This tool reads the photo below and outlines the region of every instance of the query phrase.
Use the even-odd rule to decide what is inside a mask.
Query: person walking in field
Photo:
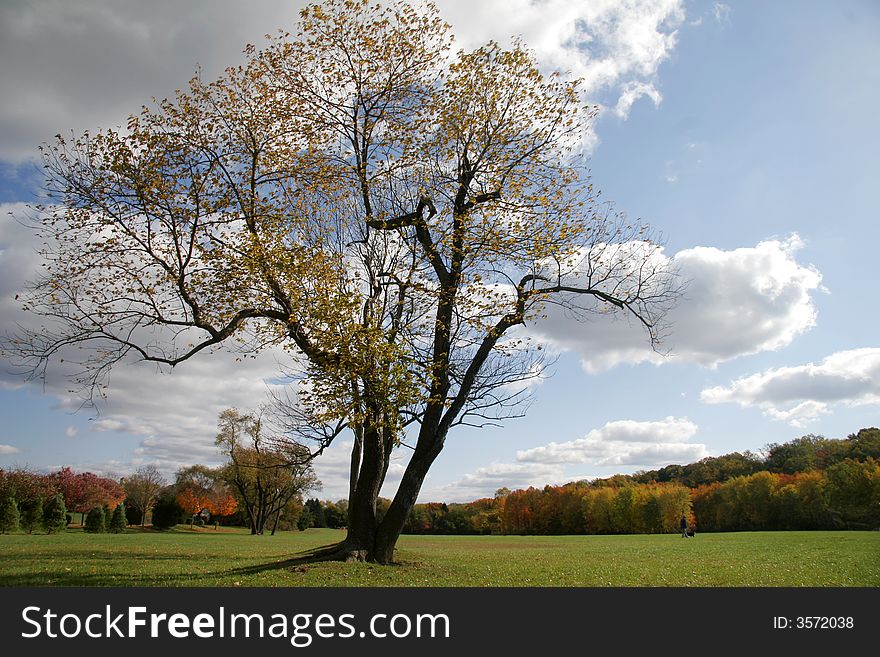
[[[684,512],[681,517],[680,522],[681,534],[682,538],[688,538],[687,527],[687,520]]]

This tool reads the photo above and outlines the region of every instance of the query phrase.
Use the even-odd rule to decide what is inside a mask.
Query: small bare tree
[[[139,467],[133,475],[125,478],[121,482],[125,491],[127,504],[139,512],[141,517],[141,527],[145,525],[146,517],[167,482],[156,466],[151,464]]]
[[[235,409],[228,409],[220,413],[216,443],[228,460],[218,471],[218,476],[235,491],[247,514],[252,534],[263,534],[268,522],[272,522],[271,534],[274,533],[282,513],[292,500],[321,486],[311,469],[311,456],[308,449],[300,445],[284,441],[269,441],[263,435],[263,423],[260,415],[244,414]]]

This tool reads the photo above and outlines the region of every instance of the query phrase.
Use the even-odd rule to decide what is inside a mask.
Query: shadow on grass
[[[341,560],[335,557],[340,554],[341,543],[334,543],[302,551],[290,558],[272,562],[229,569],[223,572],[230,575],[254,575],[276,570],[296,570],[303,569],[307,565],[322,562]]]

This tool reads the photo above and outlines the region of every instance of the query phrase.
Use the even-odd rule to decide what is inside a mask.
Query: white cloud
[[[731,7],[725,3],[716,2],[713,6],[713,13],[715,20],[719,23],[724,23],[729,22],[730,18]]]
[[[624,120],[628,118],[630,110],[635,101],[644,96],[649,97],[653,102],[655,107],[659,106],[662,99],[660,92],[651,84],[638,81],[630,81],[623,85],[621,94],[615,107],[614,111],[618,116]]]
[[[470,501],[484,497],[491,497],[498,488],[506,487],[512,490],[553,485],[593,477],[573,476],[567,473],[566,466],[584,464],[597,468],[605,466],[628,466],[632,469],[662,466],[671,463],[691,463],[709,455],[704,444],[688,442],[698,431],[697,425],[685,418],[668,417],[657,421],[620,420],[609,422],[599,429],[592,430],[583,438],[561,443],[556,442],[517,452],[516,463],[496,462],[478,469],[449,484],[428,488],[419,496],[422,501]]]
[[[0,73],[7,89],[16,90],[0,97],[0,158],[19,162],[35,156],[35,147],[57,133],[123,125],[127,116],[153,97],[163,98],[182,88],[200,65],[207,80],[242,61],[241,49],[248,43],[262,44],[264,34],[293,28],[304,0],[255,0],[245,3],[234,0],[154,0],[148,3],[124,0],[99,5],[58,0],[7,0],[0,9]],[[592,101],[601,92],[609,94],[611,107],[618,96],[631,97],[634,85],[659,99],[653,84],[658,68],[676,46],[676,28],[685,20],[682,0],[656,0],[571,2],[567,0],[440,0],[438,4],[442,17],[452,24],[459,47],[472,48],[492,39],[508,44],[511,36],[521,36],[548,69],[568,70],[585,78]]]
[[[420,501],[466,502],[485,497],[492,497],[499,488],[506,487],[512,490],[527,488],[531,486],[542,487],[548,484],[562,483],[564,476],[564,470],[561,466],[549,464],[493,463],[465,475],[455,482],[441,486],[425,488],[419,497]]]
[[[203,358],[194,358],[165,373],[145,364],[130,364],[114,369],[106,400],[99,405],[100,414],[92,424],[96,431],[120,431],[144,437],[137,456],[145,461],[159,463],[163,468],[171,469],[196,462],[215,465],[221,458],[214,444],[218,414],[226,408],[254,409],[266,402],[271,380],[278,375],[277,358],[284,355],[268,350],[256,358],[238,359],[237,355],[224,351],[218,351]],[[48,386],[61,400],[62,407],[73,409],[80,402],[76,397],[65,395],[57,388],[60,383],[53,379]]]
[[[492,39],[508,44],[511,37],[521,38],[548,68],[572,72],[574,76],[583,77],[591,92],[637,78],[652,77],[675,46],[677,37],[676,29],[684,20],[683,3],[678,0],[640,0],[624,3],[614,0],[597,0],[581,3],[564,0],[482,0],[477,3],[467,0],[441,0],[438,4],[442,17],[451,23],[459,45],[469,49]]]
[[[810,363],[798,366],[776,368],[737,379],[726,387],[721,386],[704,389],[701,393],[701,400],[707,404],[736,403],[743,407],[758,407],[768,416],[796,427],[803,427],[824,414],[831,413],[834,405],[850,406],[880,405],[880,348],[863,348],[837,352],[827,357],[819,364]]]
[[[780,410],[772,406],[767,406],[764,411],[766,415],[774,419],[786,422],[792,426],[802,428],[823,415],[830,414],[828,404],[822,402],[810,401],[804,401],[786,410]]]
[[[467,49],[492,39],[506,45],[512,36],[519,37],[534,52],[545,69],[567,72],[584,80],[584,92],[589,101],[611,108],[617,116],[626,119],[633,102],[646,95],[657,106],[662,98],[656,84],[659,67],[671,54],[677,44],[677,29],[685,20],[684,5],[680,0],[638,0],[623,3],[618,0],[594,0],[590,2],[572,2],[568,0],[445,0],[438,3],[443,17],[451,23],[459,44]],[[583,144],[589,150],[595,142]]]
[[[12,455],[16,454],[21,453],[21,449],[11,445],[5,444],[0,444],[0,455],[4,456],[8,455]]]
[[[786,240],[768,240],[751,247],[725,251],[711,247],[696,247],[680,251],[669,259],[669,264],[679,270],[688,287],[683,297],[668,315],[669,333],[661,346],[662,354],[653,351],[643,330],[638,324],[619,317],[598,317],[587,323],[574,322],[559,311],[551,308],[548,319],[534,328],[557,349],[574,351],[582,355],[582,364],[587,371],[598,372],[622,363],[641,363],[688,362],[710,367],[741,356],[776,350],[791,343],[794,337],[815,325],[816,312],[811,293],[820,289],[821,275],[815,268],[799,264],[794,256],[802,243],[796,235]]]
[[[78,432],[77,428],[73,426],[68,426],[66,430],[65,431],[65,435],[69,438],[74,438],[77,436]]]
[[[166,97],[185,85],[200,63],[209,79],[241,60],[241,52],[246,43],[262,41],[262,36],[283,26],[290,27],[300,4],[284,0],[261,0],[254,2],[202,0],[156,0],[146,3],[135,0],[117,0],[112,3],[70,2],[66,0],[7,0],[0,10],[0,71],[6,92],[0,98],[0,158],[19,161],[34,156],[36,146],[57,133],[124,125],[127,116],[155,97]]]
[[[693,462],[707,456],[705,445],[687,442],[697,433],[698,426],[687,419],[669,417],[659,421],[642,421],[622,420],[609,422],[601,428],[593,430],[582,438],[562,443],[553,442],[546,445],[518,452],[517,461],[521,463],[562,464],[582,463],[597,466],[644,466],[665,465],[671,462]]]

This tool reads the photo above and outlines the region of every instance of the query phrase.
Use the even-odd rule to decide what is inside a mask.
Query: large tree
[[[264,534],[267,522],[271,522],[273,535],[282,513],[293,499],[318,486],[318,482],[311,468],[310,455],[306,448],[298,444],[272,440],[264,434],[263,421],[259,414],[246,414],[234,409],[227,409],[219,415],[216,443],[228,461],[217,471],[219,476],[236,494],[247,514],[252,534]]]
[[[42,230],[47,242],[45,275],[32,286],[24,305],[49,319],[41,332],[16,337],[14,347],[38,375],[62,353],[82,386],[94,395],[112,367],[138,360],[173,367],[222,345],[256,351],[273,344],[289,348],[298,380],[289,399],[288,427],[296,439],[314,438],[317,454],[345,430],[353,434],[347,537],[332,556],[390,562],[403,523],[454,425],[489,423],[521,412],[528,379],[540,375],[545,353],[526,330],[551,312],[581,321],[596,313],[618,313],[645,328],[647,340],[657,341],[660,320],[676,293],[676,280],[645,228],[616,216],[596,197],[579,156],[596,109],[584,103],[578,82],[543,73],[522,44],[507,50],[492,42],[471,52],[452,52],[450,32],[432,4],[418,10],[400,1],[384,7],[361,0],[332,0],[303,9],[298,32],[273,38],[263,49],[246,48],[247,61],[211,83],[195,76],[187,90],[129,119],[127,129],[58,140],[44,151],[51,205],[43,208]],[[396,495],[380,521],[375,506],[393,452],[404,441],[412,450]]]

